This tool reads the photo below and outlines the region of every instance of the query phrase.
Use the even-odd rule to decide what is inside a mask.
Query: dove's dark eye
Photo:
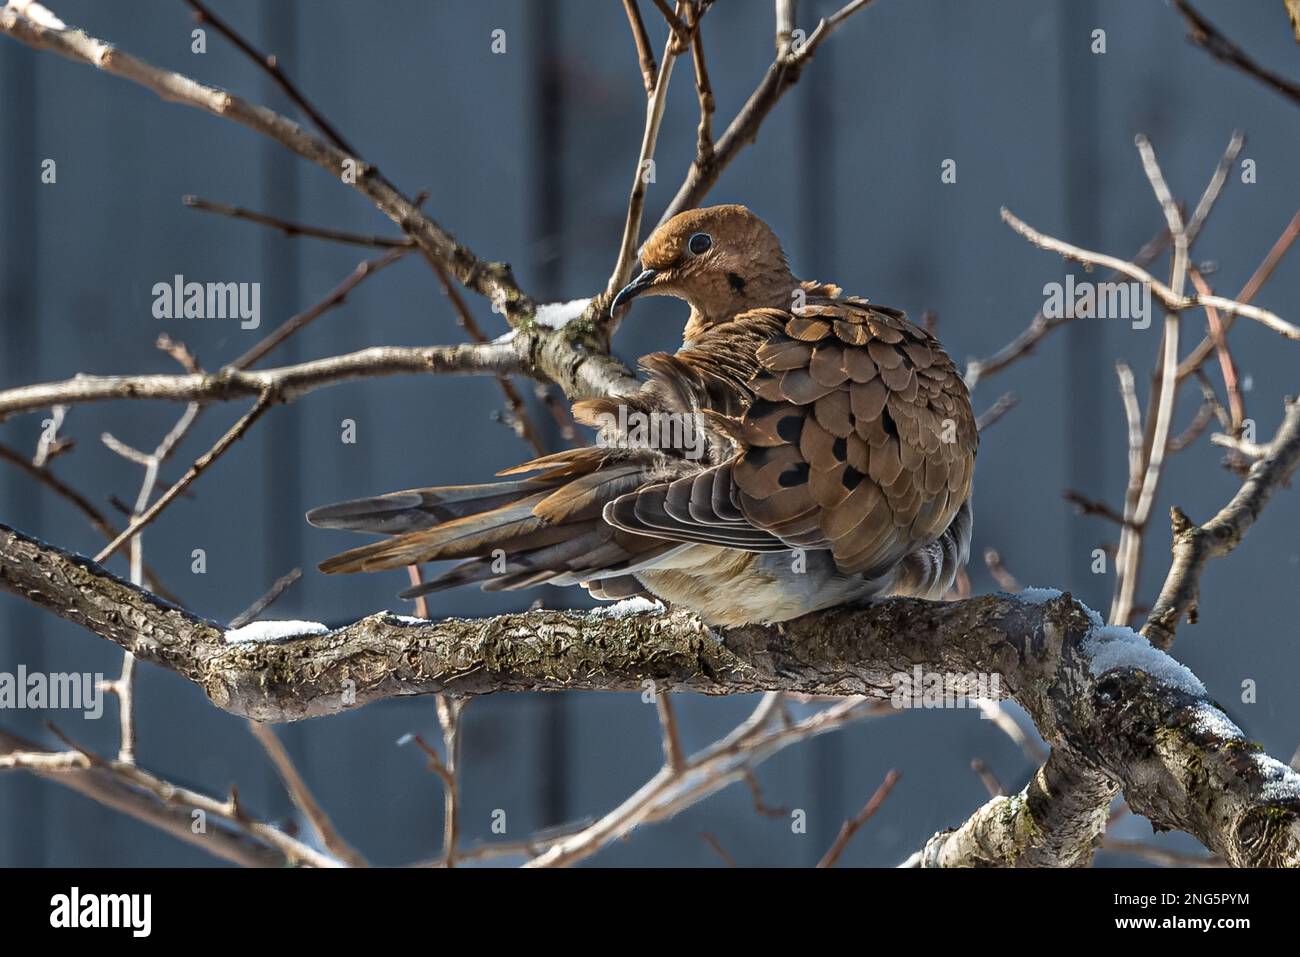
[[[700,233],[692,234],[688,241],[688,249],[694,255],[700,255],[706,252],[711,248],[713,241],[711,237],[706,233]]]

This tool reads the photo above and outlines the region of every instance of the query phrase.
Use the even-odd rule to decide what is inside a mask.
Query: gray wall
[[[956,359],[991,353],[1023,328],[1065,266],[1015,237],[997,218],[1004,203],[1038,228],[1127,256],[1162,225],[1132,146],[1137,131],[1151,136],[1175,193],[1194,201],[1234,127],[1246,129],[1259,183],[1231,181],[1197,251],[1225,295],[1238,290],[1300,203],[1297,109],[1186,44],[1178,17],[1163,3],[1126,0],[879,0],[833,38],[710,197],[750,205],[781,233],[797,270],[917,314],[935,310],[944,342]],[[185,192],[364,232],[390,228],[357,194],[246,130],[158,100],[140,88],[5,40],[0,45],[0,387],[90,373],[171,371],[152,343],[165,328],[215,368],[261,336],[228,323],[162,323],[150,316],[151,285],[172,276],[261,282],[267,327],[318,299],[353,267],[362,253],[182,209]],[[222,3],[218,9],[280,60],[350,140],[408,192],[429,188],[428,209],[481,255],[511,260],[526,289],[568,299],[600,288],[612,264],[643,115],[643,95],[621,4],[572,1]],[[306,506],[413,485],[478,480],[526,453],[490,416],[500,397],[489,380],[404,378],[345,385],[278,409],[144,535],[146,555],[194,611],[223,620],[237,614],[293,565],[308,570],[272,614],[342,623],[382,607],[404,612],[401,575],[327,579],[310,569],[347,540],[303,524]],[[601,864],[718,864],[698,832],[711,831],[741,864],[812,864],[891,766],[904,774],[895,796],[846,853],[851,864],[891,864],[986,799],[969,761],[984,758],[1008,786],[1019,788],[1032,767],[989,723],[961,711],[891,716],[785,752],[759,771],[769,802],[808,811],[808,835],[755,813],[741,786],[604,852]],[[1104,610],[1113,580],[1090,573],[1090,550],[1115,536],[1111,525],[1074,516],[1060,494],[1066,486],[1119,502],[1127,468],[1113,362],[1123,356],[1136,367],[1143,396],[1159,335],[1120,323],[1078,322],[975,393],[977,411],[1010,389],[1024,401],[984,437],[977,471],[976,550],[993,545],[1026,583],[1063,587]],[[511,835],[610,809],[658,766],[655,711],[630,695],[486,697],[469,705],[464,748],[465,838],[488,838],[491,809],[506,808]],[[1281,494],[1241,551],[1205,575],[1201,624],[1183,629],[1177,650],[1254,739],[1285,761],[1300,737],[1295,618],[1300,497]],[[281,729],[302,770],[345,833],[378,863],[397,863],[434,853],[441,838],[437,781],[397,739],[406,731],[436,733],[431,703],[417,699]],[[140,762],[168,777],[220,792],[235,781],[249,806],[277,819],[293,813],[252,737],[180,678],[143,666],[139,682]],[[50,784],[12,773],[0,776],[0,864],[208,864],[202,853]],[[276,364],[369,346],[457,341],[454,318],[424,265],[414,259],[396,266],[276,354]],[[213,33],[206,56],[192,55],[183,3],[58,1],[62,17],[147,58],[290,111],[268,80]],[[54,467],[106,509],[109,495],[132,501],[140,475],[97,441],[102,431],[150,448],[180,409],[126,403],[73,409],[66,428],[79,447]],[[103,641],[0,595],[0,670],[117,671],[120,655]],[[772,56],[771,4],[725,0],[705,21],[720,127],[741,105]],[[1300,350],[1244,320],[1232,335],[1261,437],[1277,426],[1281,394],[1297,391]],[[0,463],[0,520],[83,553],[103,544],[75,512]],[[1204,12],[1273,69],[1300,76],[1300,59],[1279,2],[1203,0]],[[1176,502],[1203,519],[1237,486],[1206,443],[1174,459],[1155,514]],[[684,62],[668,105],[650,213],[663,209],[694,151],[695,99]],[[639,306],[615,344],[624,359],[673,345],[683,320],[680,305],[658,299]],[[702,746],[740,720],[754,701],[678,698],[685,745]],[[434,598],[433,614],[481,615],[526,607],[535,595],[488,596],[464,590]],[[228,405],[209,410],[164,479],[170,481],[239,414]],[[1288,260],[1259,300],[1295,321],[1300,270]],[[94,747],[116,747],[112,712],[98,723],[58,714],[67,732]],[[1156,528],[1139,600],[1149,602],[1163,574],[1167,531]],[[0,424],[0,442],[32,449],[41,415]],[[0,713],[4,726],[50,742],[41,714]],[[548,604],[587,605],[582,593],[548,591]],[[1245,678],[1259,681],[1259,703],[1237,704]],[[190,574],[191,549],[207,550],[208,575]],[[1108,53],[1088,52],[1092,28],[1106,28]],[[341,419],[357,420],[358,444],[339,442]],[[39,184],[40,162],[57,160],[57,185]],[[507,30],[508,54],[489,53],[492,29]],[[957,159],[958,183],[939,184],[943,159]],[[804,3],[803,26],[836,4]],[[977,591],[994,588],[982,565],[971,569]],[[1145,822],[1128,820],[1122,835],[1149,835]],[[500,320],[473,302],[487,330]]]

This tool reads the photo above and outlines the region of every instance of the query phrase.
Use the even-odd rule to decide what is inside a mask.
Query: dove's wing
[[[855,299],[819,299],[789,313],[782,328],[758,351],[760,369],[748,385],[756,398],[730,428],[743,451],[729,462],[694,475],[637,489],[604,507],[604,519],[623,529],[677,540],[725,544],[754,552],[793,547],[830,549],[840,571],[874,576],[888,569],[916,547],[939,539],[969,497],[978,436],[966,389],[951,360],[929,334],[906,320],[903,313]]]

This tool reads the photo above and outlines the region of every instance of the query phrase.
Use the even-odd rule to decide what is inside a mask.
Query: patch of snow
[[[1027,604],[1039,605],[1061,597],[1063,593],[1059,589],[1049,588],[1026,587],[1015,596]],[[1104,621],[1098,613],[1081,602],[1075,601],[1082,608],[1089,618],[1094,628],[1100,628],[1104,626]]]
[[[388,617],[405,625],[425,625],[430,623],[429,619],[389,613]]]
[[[67,30],[67,25],[50,10],[34,0],[9,0],[8,6],[27,19],[40,26],[58,30]]]
[[[581,315],[590,302],[590,298],[553,303],[547,303],[537,306],[534,317],[536,323],[550,329],[560,329]]]
[[[1258,753],[1254,759],[1263,779],[1260,793],[1264,800],[1270,802],[1293,802],[1300,801],[1300,774],[1274,758]]]
[[[1121,668],[1130,668],[1141,671],[1170,686],[1194,695],[1203,696],[1207,694],[1205,686],[1188,668],[1152,646],[1146,638],[1127,627],[1102,625],[1091,629],[1082,644],[1082,649],[1089,657],[1089,671],[1095,677],[1100,677],[1106,673]]]
[[[256,621],[239,628],[227,630],[225,634],[226,643],[251,642],[273,642],[301,636],[327,634],[330,630],[325,624],[309,621],[287,620],[283,621]]]
[[[1197,706],[1195,715],[1192,722],[1192,729],[1198,733],[1209,734],[1226,739],[1244,739],[1244,733],[1222,712],[1205,701]]]
[[[500,344],[512,342],[516,334],[516,330],[512,329],[491,341],[495,344]]]
[[[665,610],[665,606],[657,600],[650,600],[640,596],[635,596],[610,605],[601,606],[593,610],[591,614],[601,617],[611,617],[618,618],[642,614],[661,613]]]

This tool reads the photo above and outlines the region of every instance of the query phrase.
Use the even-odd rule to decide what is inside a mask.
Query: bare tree
[[[620,395],[637,381],[610,353],[613,295],[630,277],[644,230],[645,163],[653,158],[675,61],[689,57],[699,104],[696,154],[663,218],[698,204],[837,28],[871,1],[853,0],[806,32],[797,29],[794,0],[776,0],[774,59],[742,108],[714,139],[715,106],[701,29],[712,0],[654,1],[666,38],[658,58],[637,0],[624,0],[647,115],[621,238],[606,287],[569,303],[540,303],[519,286],[508,266],[479,257],[362,157],[269,57],[198,0],[188,0],[196,15],[265,69],[317,132],[256,103],[144,61],[68,25],[34,0],[11,0],[0,12],[0,33],[139,85],[168,100],[245,126],[328,171],[366,197],[401,233],[365,236],[191,197],[190,207],[288,233],[378,250],[323,300],[290,319],[243,355],[209,372],[178,342],[159,340],[183,370],[175,374],[76,377],[0,391],[0,417],[60,409],[34,457],[1,445],[0,456],[79,509],[108,542],[92,561],[0,525],[0,587],[119,646],[125,655],[122,675],[108,685],[120,700],[121,742],[116,757],[102,756],[65,737],[57,751],[0,730],[0,768],[21,769],[80,792],[234,862],[250,865],[362,866],[366,860],[337,831],[267,724],[328,715],[399,695],[436,695],[442,742],[418,742],[445,788],[444,848],[434,867],[512,856],[538,867],[580,862],[642,824],[663,820],[737,781],[754,787],[756,809],[767,811],[752,770],[780,749],[855,721],[897,714],[915,669],[958,678],[946,691],[974,695],[977,675],[998,675],[1002,682],[980,706],[1042,766],[1020,792],[1010,796],[983,770],[992,798],[958,827],[936,835],[907,862],[912,866],[1087,865],[1098,845],[1177,865],[1186,859],[1104,836],[1115,797],[1159,825],[1192,833],[1222,863],[1244,866],[1300,865],[1300,776],[1245,739],[1193,674],[1166,654],[1183,619],[1195,619],[1202,569],[1234,549],[1300,463],[1300,400],[1283,400],[1281,426],[1267,442],[1250,435],[1228,333],[1239,316],[1294,341],[1300,328],[1251,302],[1300,232],[1300,212],[1235,299],[1215,294],[1189,255],[1243,142],[1235,135],[1190,215],[1175,199],[1144,136],[1136,144],[1165,227],[1131,259],[1087,250],[1042,233],[1004,209],[1003,221],[1037,247],[1144,285],[1166,314],[1149,403],[1142,410],[1129,366],[1116,369],[1127,416],[1129,487],[1120,508],[1069,492],[1079,507],[1118,526],[1117,583],[1108,621],[1062,592],[1036,590],[971,598],[967,581],[945,603],[898,599],[816,613],[778,628],[748,627],[717,635],[688,615],[645,604],[587,613],[542,611],[471,621],[375,615],[335,631],[311,623],[255,621],[297,575],[291,573],[227,628],[184,609],[145,564],[140,535],[274,408],[335,384],[390,375],[477,374],[496,378],[515,434],[537,451],[545,450],[514,377],[532,378],[569,441],[580,441],[559,399]],[[653,695],[663,730],[664,767],[602,818],[517,841],[460,847],[458,821],[461,708],[474,695],[523,690],[619,690]],[[221,799],[175,785],[137,766],[132,702],[133,664],[149,661],[199,685],[217,707],[251,719],[253,731],[324,850],[252,816],[233,793]],[[411,253],[420,255],[437,277],[470,342],[417,348],[376,347],[289,366],[250,368],[340,304],[356,286]],[[149,453],[103,438],[145,473],[125,528],[118,529],[48,465],[71,446],[57,434],[69,409],[86,403],[160,398],[185,404],[176,424]],[[1218,514],[1200,525],[1174,509],[1172,562],[1144,624],[1136,613],[1137,590],[1156,495],[1174,454],[1199,440],[1215,422],[1242,486]],[[693,755],[683,751],[670,692],[766,693],[755,711],[729,734]],[[250,406],[174,483],[159,492],[160,470],[208,407],[242,400]],[[1008,367],[1069,319],[1038,314],[1018,339],[965,371],[970,388]],[[832,867],[857,830],[878,813],[897,777],[891,773],[821,861]],[[476,325],[461,290],[488,298],[511,328],[493,339]],[[1202,389],[1202,409],[1184,430],[1174,428],[1175,398],[1191,379]],[[1046,757],[997,703],[1009,697],[1022,706],[1051,750]],[[1187,356],[1179,349],[1186,316],[1204,312],[1209,333]],[[784,703],[790,693],[834,699],[803,719],[791,718]],[[1232,60],[1189,5],[1175,4],[1215,55]],[[1147,267],[1166,247],[1173,252],[1170,276],[1162,282]],[[988,429],[1016,403],[1008,394],[979,419]],[[124,548],[130,555],[129,581],[102,565]],[[1019,589],[993,551],[985,557],[1000,584]],[[187,821],[198,810],[221,825],[195,834]]]

